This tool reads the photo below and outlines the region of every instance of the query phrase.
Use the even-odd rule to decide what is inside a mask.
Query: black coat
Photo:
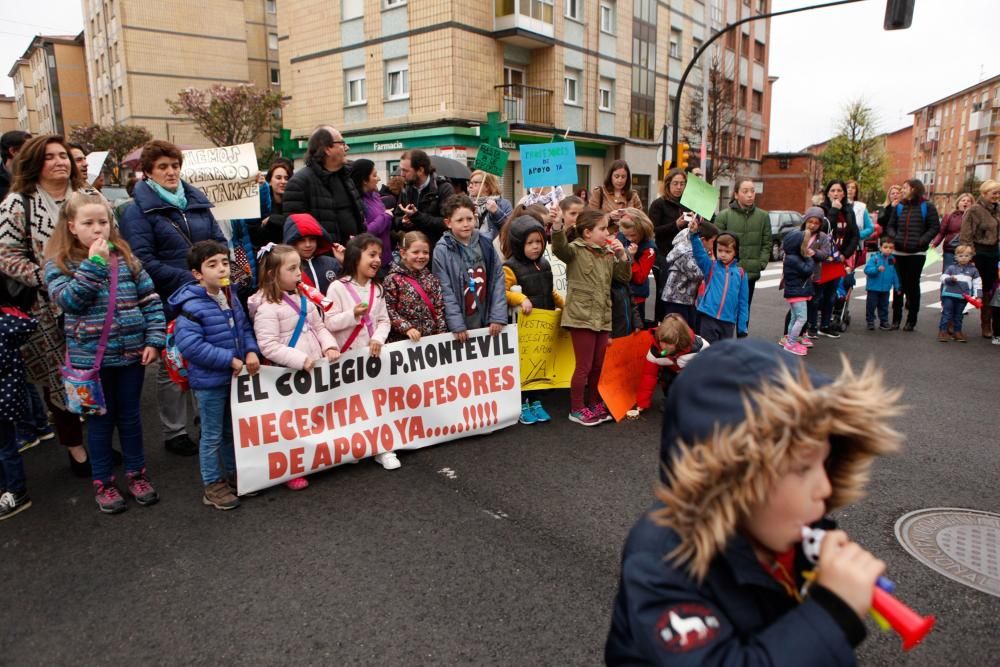
[[[926,251],[931,241],[937,234],[940,228],[940,219],[937,210],[930,201],[926,201],[926,219],[921,210],[922,200],[912,201],[901,201],[899,205],[887,209],[888,218],[884,226],[885,234],[895,240],[896,250],[906,253]],[[901,215],[897,215],[897,210],[901,206]]]
[[[453,186],[444,178],[432,176],[428,185],[420,192],[416,186],[407,185],[400,194],[398,207],[394,210],[394,228],[404,231],[421,231],[428,237],[432,248],[441,237],[446,229],[441,209],[445,201],[455,193]],[[403,213],[402,208],[412,203],[416,206],[417,212],[411,219],[412,224],[408,226],[402,225]]]
[[[858,249],[859,231],[852,206],[843,201],[842,208],[838,211],[825,202],[822,207],[830,224],[830,235],[841,255],[846,259],[852,258]],[[846,221],[846,228],[842,236],[838,234],[838,213],[843,213]]]
[[[327,231],[335,243],[346,244],[350,238],[366,231],[365,218],[361,197],[354,182],[350,177],[347,165],[334,172],[330,172],[315,164],[308,164],[304,168],[297,170],[288,182],[283,196],[282,213],[286,216],[296,213],[308,213],[314,216],[322,227]],[[351,202],[341,202],[350,213],[338,215],[333,193],[329,185],[334,178],[339,178]]]
[[[665,256],[670,252],[674,238],[679,231],[676,221],[682,214],[689,211],[688,207],[681,206],[679,202],[665,197],[660,197],[652,202],[649,208],[649,215],[654,227],[656,245],[660,253]]]

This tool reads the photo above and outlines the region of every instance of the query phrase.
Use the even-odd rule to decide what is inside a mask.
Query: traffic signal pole
[[[673,162],[677,162],[680,140],[679,127],[681,106],[684,87],[689,74],[700,57],[716,40],[744,23],[816,9],[861,2],[866,0],[838,0],[833,2],[750,16],[729,24],[721,30],[713,35],[699,47],[684,71],[678,84],[676,97],[673,102],[672,119],[673,134],[671,143],[672,149]],[[704,99],[702,103],[708,105],[708,99]],[[668,87],[668,103],[669,101],[669,85]]]

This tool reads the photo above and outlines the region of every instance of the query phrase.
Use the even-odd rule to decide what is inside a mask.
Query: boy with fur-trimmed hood
[[[623,552],[620,582],[604,657],[608,665],[665,664],[684,666],[723,665],[855,665],[854,649],[866,636],[861,618],[871,605],[872,590],[885,565],[838,530],[826,533],[814,581],[805,588],[805,570],[813,569],[801,552],[802,527],[818,524],[831,529],[826,513],[860,498],[874,457],[897,450],[902,436],[886,423],[895,413],[899,392],[886,390],[880,373],[870,364],[857,374],[847,364],[834,380],[809,369],[797,358],[761,340],[720,341],[697,356],[678,377],[667,399],[661,446],[662,475],[655,505],[632,529]],[[870,404],[889,405],[880,419],[871,419]]]

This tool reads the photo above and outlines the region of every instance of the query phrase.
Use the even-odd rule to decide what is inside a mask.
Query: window
[[[408,62],[405,58],[402,59],[391,60],[386,62],[386,96],[388,100],[405,99],[409,97]]]
[[[266,12],[270,14],[276,14],[276,0],[265,0],[265,4]]]
[[[654,25],[657,23],[656,13],[657,11],[657,0],[634,0],[633,19],[641,21]]]
[[[350,20],[362,17],[363,16],[364,0],[343,0],[342,5],[342,20]]]
[[[758,113],[762,112],[763,108],[763,94],[761,91],[753,90],[751,94],[752,95],[751,110]]]
[[[730,49],[735,50],[736,46],[736,32],[731,31],[726,34],[726,47]]]
[[[274,50],[278,50],[278,35],[275,33],[268,33],[268,39],[267,37],[268,45],[268,49]]]
[[[273,85],[280,85],[280,74],[279,69],[275,68],[270,68],[270,83]]]
[[[743,35],[741,38],[741,56],[749,58],[750,54],[750,41],[749,36]]]
[[[696,56],[703,43],[702,40],[694,39],[692,46],[692,59]],[[700,66],[700,62],[699,64],[695,66]]]
[[[759,139],[755,139],[751,138],[750,141],[750,159],[760,159],[760,151],[761,143]]]
[[[736,139],[736,143],[734,147],[733,154],[740,157],[743,153],[744,147],[744,135],[740,134],[737,134]]]
[[[616,25],[615,15],[616,6],[614,2],[605,0],[600,3],[600,30],[605,33],[614,34]]]
[[[387,9],[404,6],[407,0],[384,0],[384,7]]]
[[[747,103],[746,99],[747,97],[747,87],[744,85],[740,85],[739,90],[739,97],[735,106],[739,109],[743,109]]]
[[[366,90],[366,77],[364,67],[360,67],[347,70],[345,70],[346,106],[360,105],[367,103]]]
[[[680,59],[681,48],[680,45],[682,37],[681,31],[675,29],[671,29],[670,36],[669,54],[671,58]]]
[[[758,62],[764,62],[765,58],[765,44],[758,40],[754,40],[754,60]]]
[[[579,21],[583,20],[582,6],[584,0],[565,0],[566,3],[565,8],[565,16],[568,18]]]
[[[607,78],[601,77],[599,84],[599,110],[611,112],[614,110],[614,81]]]
[[[579,105],[579,81],[581,72],[578,70],[567,68],[564,77],[564,101],[566,104]]]

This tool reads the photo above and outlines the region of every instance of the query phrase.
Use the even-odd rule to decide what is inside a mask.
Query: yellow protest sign
[[[535,308],[528,314],[521,313],[517,320],[522,390],[531,390],[555,388],[569,388],[575,365],[575,357],[569,332],[560,326],[561,311],[544,310]]]

